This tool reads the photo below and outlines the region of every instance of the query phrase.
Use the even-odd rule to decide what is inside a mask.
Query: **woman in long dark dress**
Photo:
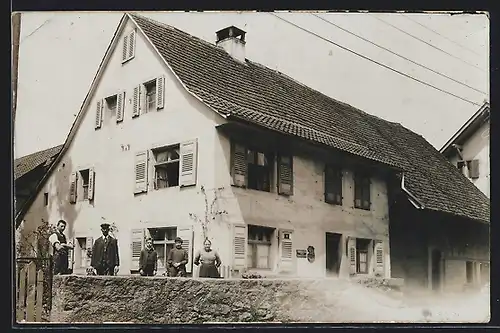
[[[219,278],[220,276],[218,269],[220,267],[221,263],[220,257],[216,251],[211,249],[211,240],[206,239],[204,243],[204,249],[198,252],[193,263],[197,266],[201,264],[199,271],[199,277],[204,278]]]

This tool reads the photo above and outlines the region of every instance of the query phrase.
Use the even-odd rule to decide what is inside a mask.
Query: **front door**
[[[432,278],[432,289],[436,291],[440,290],[441,284],[441,252],[438,250],[434,249],[432,252],[431,259],[432,263],[431,266],[432,270],[431,274]]]
[[[326,269],[328,275],[334,275],[338,276],[340,267],[340,259],[339,250],[340,246],[341,234],[326,232]]]

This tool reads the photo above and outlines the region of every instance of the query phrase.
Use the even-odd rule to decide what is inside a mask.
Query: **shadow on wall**
[[[58,220],[63,219],[67,222],[66,235],[69,240],[73,233],[74,224],[78,211],[75,205],[69,203],[70,176],[73,170],[73,165],[71,159],[67,158],[62,161],[51,176],[52,179],[47,182],[34,201],[25,217],[24,221],[17,230],[18,235],[16,247],[18,257],[28,256],[45,257],[49,256],[49,243],[48,238],[52,232]],[[44,193],[48,193],[48,200],[45,200]]]

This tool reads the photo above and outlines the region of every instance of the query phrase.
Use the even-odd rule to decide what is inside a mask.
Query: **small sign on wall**
[[[296,250],[296,257],[299,258],[306,258],[307,256],[307,251],[305,250]]]

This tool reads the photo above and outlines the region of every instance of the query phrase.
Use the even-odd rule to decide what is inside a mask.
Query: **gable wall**
[[[204,206],[203,197],[198,192],[200,184],[213,189],[214,173],[213,157],[216,132],[214,127],[222,119],[188,94],[138,32],[137,37],[135,58],[122,65],[121,58],[123,33],[113,53],[94,94],[88,104],[88,109],[69,149],[34,202],[25,217],[26,225],[37,225],[42,218],[53,223],[62,218],[68,221],[67,235],[71,238],[92,236],[95,240],[100,234],[100,222],[116,223],[118,231],[115,235],[118,240],[122,262],[121,273],[125,274],[129,272],[131,228],[192,225],[189,212],[202,214]],[[198,172],[197,187],[153,189],[152,172],[149,172],[149,192],[144,194],[134,195],[135,177],[134,160],[137,152],[160,146],[174,144],[193,139],[198,139]],[[132,120],[132,98],[134,86],[165,74],[165,106],[163,110],[144,114]],[[69,204],[70,173],[90,167],[95,168],[95,196],[93,202],[78,200],[76,204]],[[124,121],[118,124],[113,120],[104,119],[101,129],[95,129],[97,101],[120,91],[126,90]],[[49,192],[49,206],[43,206],[43,192]],[[126,33],[133,27],[129,20],[125,28]]]

